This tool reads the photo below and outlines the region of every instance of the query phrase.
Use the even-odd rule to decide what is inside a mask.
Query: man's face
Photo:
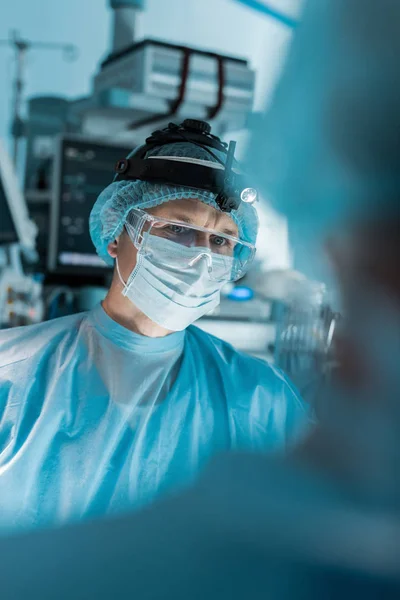
[[[236,225],[229,215],[218,210],[206,204],[199,200],[191,199],[181,199],[167,202],[157,207],[146,210],[148,214],[173,221],[207,229],[228,235],[238,237],[238,229]],[[111,257],[118,258],[118,263],[122,278],[126,281],[129,277],[136,264],[137,256],[137,251],[125,230],[116,241],[109,244],[108,250]],[[212,242],[211,236],[204,232],[197,235],[196,240],[196,245],[211,248]]]

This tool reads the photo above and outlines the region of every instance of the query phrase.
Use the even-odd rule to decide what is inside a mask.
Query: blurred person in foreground
[[[309,181],[311,168],[293,181],[301,201],[316,199],[321,191],[320,203],[308,207],[315,222],[322,220],[319,238],[324,239],[341,287],[346,337],[341,354],[344,358],[333,388],[326,392],[325,411],[310,438],[285,458],[276,459],[244,453],[220,457],[196,485],[186,493],[153,506],[140,515],[5,541],[0,546],[3,598],[47,598],[88,597],[183,598],[308,598],[399,598],[400,590],[400,280],[397,266],[400,258],[399,156],[396,131],[400,130],[400,80],[396,62],[389,59],[399,43],[400,4],[391,0],[362,2],[363,14],[359,15],[357,0],[311,0],[294,42],[288,66],[275,98],[286,99],[283,90],[292,91],[294,97],[270,112],[274,116],[270,131],[280,122],[283,136],[291,136],[286,164],[298,165],[303,121],[296,132],[287,130],[286,111],[302,92],[305,77],[311,93],[308,128],[321,142],[325,167],[318,180]],[[328,204],[326,214],[321,206],[333,191],[340,193],[334,210]],[[364,73],[362,49],[375,54],[374,62]],[[363,114],[352,112],[356,101],[364,99]],[[356,74],[361,73],[365,86],[355,86]],[[317,68],[320,62],[333,69],[325,72]],[[307,137],[303,144],[316,156]],[[340,102],[332,105],[332,92]],[[315,103],[319,113],[311,113]]]

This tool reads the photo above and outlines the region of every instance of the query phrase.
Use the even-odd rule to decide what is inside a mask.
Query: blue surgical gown
[[[163,493],[189,484],[211,457],[220,451],[234,448],[272,451],[281,449],[302,430],[307,418],[303,404],[283,374],[265,362],[240,353],[224,342],[193,326],[163,338],[147,338],[131,332],[112,320],[99,304],[93,311],[24,328],[0,331],[0,531],[55,525],[90,517],[124,511],[144,505]]]

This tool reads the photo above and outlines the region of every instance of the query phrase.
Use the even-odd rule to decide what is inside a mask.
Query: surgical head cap
[[[136,180],[137,181],[117,181],[110,184],[99,196],[92,210],[89,223],[91,238],[99,256],[110,266],[114,263],[107,250],[108,244],[117,238],[122,231],[128,214],[132,208],[149,209],[169,201],[186,198],[191,199],[197,199],[217,209],[216,194],[194,188],[183,187]],[[217,163],[216,159],[203,148],[188,142],[167,144],[153,149],[145,156],[164,156],[187,157]],[[258,219],[255,207],[242,202],[237,210],[231,212],[230,216],[237,225],[241,239],[254,244],[258,233]],[[213,153],[225,162],[225,156],[222,152],[212,149]]]

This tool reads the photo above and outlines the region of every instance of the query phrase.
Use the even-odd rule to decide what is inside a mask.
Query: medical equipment
[[[29,217],[26,206],[11,159],[0,140],[0,273],[0,328],[22,325],[40,321],[43,315],[43,304],[41,296],[42,289],[40,279],[28,276],[24,272],[21,260],[21,253],[27,262],[34,262],[36,258],[35,243],[36,229]]]
[[[0,268],[0,329],[28,325],[39,322],[43,319],[44,313],[44,305],[42,295],[42,282],[40,276],[31,277],[24,275],[22,271],[14,269],[19,257],[16,257],[16,262],[11,259],[11,264],[3,269]],[[15,250],[15,246],[11,251]]]
[[[136,36],[135,35],[136,24],[138,13],[145,8],[146,0],[110,0],[110,5],[113,11],[113,52],[116,53],[131,45]]]
[[[82,121],[84,132],[111,136],[118,132],[121,140],[129,134],[136,139],[145,137],[157,126],[161,128],[166,126],[171,118],[193,118],[212,120],[215,130],[220,132],[245,128],[247,116],[253,109],[255,82],[255,74],[246,60],[159,40],[143,40],[109,56],[101,65],[99,73],[95,76],[93,94],[89,98],[75,102],[71,109]]]
[[[0,182],[0,206],[1,210],[0,231],[0,245],[10,244],[18,242],[18,235],[16,227],[9,207],[5,197],[5,193],[3,185]]]
[[[336,364],[332,351],[332,344],[337,324],[340,319],[340,315],[334,312],[324,300],[324,293],[321,285],[319,290],[314,287],[315,294],[313,298],[309,297],[302,302],[299,298],[289,299],[285,302],[276,302],[274,308],[277,325],[274,352],[274,363],[284,371],[298,388],[303,399],[308,402],[318,413],[324,400],[321,392],[329,381]]]
[[[6,45],[14,48],[15,58],[15,73],[13,85],[14,93],[12,108],[13,120],[12,125],[13,147],[13,156],[15,165],[17,166],[19,145],[21,140],[25,133],[25,124],[21,114],[21,110],[23,99],[23,93],[25,82],[26,53],[31,49],[52,50],[62,50],[65,58],[68,60],[75,60],[78,55],[78,50],[74,45],[55,42],[41,42],[33,41],[21,38],[18,32],[14,31],[8,40],[0,40],[0,45]]]
[[[215,311],[215,314],[206,316],[196,322],[196,326],[204,331],[225,341],[241,352],[248,354],[272,364],[274,361],[274,354],[272,348],[276,334],[276,324],[267,318],[268,308],[266,305],[260,307],[257,301],[250,301],[246,307],[248,311],[254,310],[260,312],[264,310],[265,316],[247,317],[243,307],[239,313],[231,303],[222,297],[220,305]]]
[[[88,221],[90,212],[98,195],[109,182],[115,164],[122,153],[128,153],[128,149],[102,141],[82,137],[64,136],[59,141],[57,160],[55,164],[54,185],[51,212],[50,243],[48,267],[51,272],[66,274],[104,275],[108,269],[104,263],[97,255],[90,238]]]
[[[229,146],[211,133],[211,126],[206,122],[193,119],[187,119],[179,125],[171,123],[163,130],[153,132],[144,145],[135,150],[126,158],[122,158],[116,165],[116,181],[127,180],[138,180],[195,188],[215,193],[216,197],[216,202],[221,211],[229,213],[233,210],[237,210],[241,202],[252,204],[257,200],[257,191],[239,171],[234,157],[236,142],[231,141]],[[152,157],[147,155],[153,148],[183,141],[201,146],[214,160],[213,162],[185,160],[178,156],[169,157],[165,156]],[[222,153],[223,158],[218,157],[212,150]]]
[[[36,228],[29,217],[25,201],[21,192],[16,173],[10,158],[0,139],[0,197],[1,209],[0,232],[0,244],[18,243],[27,257],[35,258],[35,246]]]
[[[255,85],[255,72],[251,69],[247,60],[211,51],[156,39],[136,40],[136,14],[144,8],[144,2],[126,2],[111,0],[110,5],[114,13],[112,34],[113,46],[109,55],[100,66],[99,72],[95,75],[92,95],[71,103],[71,114],[80,121],[83,133],[89,135],[99,135],[117,140],[132,143],[149,135],[155,127],[162,128],[174,117],[181,120],[187,117],[212,121],[214,129],[220,134],[241,129],[246,126],[247,118],[253,108]]]

